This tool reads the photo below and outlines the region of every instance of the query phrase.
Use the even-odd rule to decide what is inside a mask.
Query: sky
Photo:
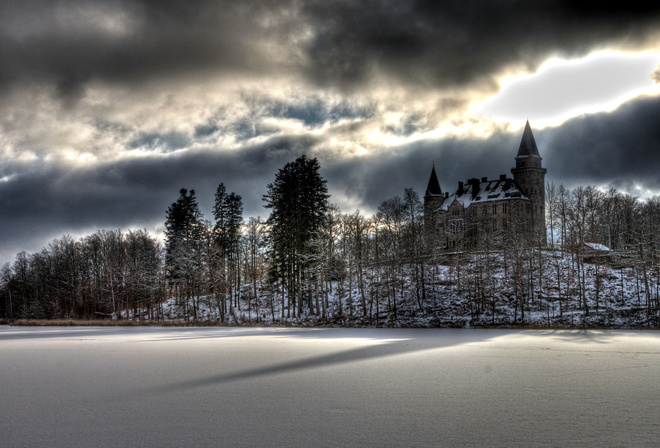
[[[613,4],[568,1],[525,1],[471,2],[461,1],[227,0],[1,0],[0,5],[0,264],[11,262],[19,251],[37,252],[65,233],[77,237],[102,229],[143,229],[162,237],[167,207],[178,198],[180,188],[194,189],[205,217],[212,220],[213,196],[219,183],[243,197],[245,217],[268,217],[262,198],[279,169],[302,154],[318,158],[333,202],[344,212],[374,213],[379,203],[412,187],[422,196],[433,165],[444,191],[454,191],[459,180],[510,174],[525,123],[529,119],[547,172],[546,181],[571,188],[582,184],[614,189],[644,198],[660,192],[660,9],[635,0]]]

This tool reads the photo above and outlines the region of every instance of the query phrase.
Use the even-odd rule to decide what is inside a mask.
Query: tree
[[[394,320],[398,319],[397,287],[401,289],[401,295],[403,295],[403,273],[401,269],[401,261],[403,258],[403,232],[406,216],[406,207],[402,197],[396,196],[382,202],[379,206],[375,217],[381,236],[380,240],[382,247],[380,251],[381,259],[380,261],[387,266],[385,273],[385,282],[387,286],[388,312],[391,313]]]
[[[13,279],[13,275],[10,264],[7,262],[0,269],[0,317],[6,318],[9,317],[13,317],[13,309],[12,296],[11,283]]]
[[[349,244],[350,249],[349,256],[349,301],[352,301],[352,275],[357,273],[357,283],[361,304],[363,311],[363,317],[367,318],[367,302],[365,292],[365,276],[364,272],[365,262],[367,255],[365,248],[368,237],[367,233],[371,223],[368,219],[361,215],[359,210],[354,213],[345,217],[345,226],[350,243]]]
[[[259,297],[257,283],[261,284],[262,277],[265,270],[262,250],[264,246],[265,232],[265,226],[260,217],[251,217],[245,227],[244,243],[245,249],[245,268],[244,270],[246,279],[250,282],[251,287],[251,291],[248,295],[248,309],[252,310],[252,299],[254,299],[255,310],[257,314],[257,321],[259,321]],[[272,315],[274,311],[271,306]]]
[[[178,200],[170,205],[167,211],[165,237],[166,235],[166,256],[167,278],[177,291],[178,298],[183,286],[186,299],[186,308],[191,297],[198,296],[199,276],[201,274],[204,231],[203,216],[199,209],[194,189],[189,192],[182,187]],[[193,310],[196,319],[196,303]]]
[[[129,231],[124,240],[126,259],[126,273],[125,284],[129,292],[127,296],[127,306],[133,309],[133,317],[137,315],[139,310],[146,308],[149,317],[153,319],[153,311],[155,304],[161,300],[160,282],[161,250],[157,241],[148,234],[146,230],[139,230],[135,231]]]
[[[412,315],[414,318],[415,312],[415,305],[413,297],[412,285],[415,284],[415,294],[419,308],[423,311],[423,304],[426,298],[425,289],[424,266],[424,253],[422,245],[423,229],[423,207],[418,195],[412,188],[405,188],[403,198],[404,214],[406,222],[405,233],[405,247],[409,263],[411,290],[411,305]]]
[[[556,223],[558,216],[558,191],[554,183],[548,182],[546,185],[546,192],[545,196],[546,200],[546,212],[547,216],[548,228],[550,232],[550,246],[554,248],[555,244],[555,231]]]
[[[338,286],[340,281],[345,275],[345,258],[342,258],[338,251],[342,224],[342,216],[338,206],[335,204],[331,204],[326,215],[325,224],[322,228],[320,233],[321,249],[321,275],[323,276],[322,289],[321,314],[324,319],[330,312],[330,306],[329,297],[332,290],[332,282],[337,280]],[[343,314],[342,300],[340,290],[336,296],[338,300],[335,312],[339,317]]]
[[[233,192],[227,193],[224,184],[220,183],[216,192],[213,211],[215,222],[213,231],[214,249],[212,262],[215,268],[213,270],[218,278],[218,284],[222,296],[229,294],[230,304],[239,306],[240,279],[239,251],[240,247],[240,231],[243,220],[242,214],[243,208],[241,196]],[[224,296],[219,306],[222,317],[226,311],[225,297]]]
[[[315,262],[314,256],[319,246],[310,245],[324,222],[328,206],[328,197],[326,182],[319,174],[320,165],[316,158],[309,159],[304,155],[292,162],[288,163],[276,174],[275,181],[267,186],[267,194],[263,196],[265,207],[272,210],[267,222],[271,227],[270,243],[271,247],[271,256],[276,275],[286,283],[290,304],[301,316],[304,294],[309,296],[310,290],[303,291],[303,285],[309,280],[310,270]]]
[[[243,208],[242,201],[242,197],[233,192],[227,194],[225,186],[222,182],[216,191],[213,212],[215,220],[214,232],[216,242],[221,249],[226,254],[231,254],[237,251],[240,229],[243,221],[242,214]]]

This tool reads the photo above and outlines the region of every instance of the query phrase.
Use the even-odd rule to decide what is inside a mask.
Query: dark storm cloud
[[[94,2],[70,0],[55,2],[34,0],[18,1],[9,0],[0,4],[0,65],[2,72],[0,89],[11,83],[37,81],[53,82],[60,96],[77,98],[86,81],[98,79],[108,82],[129,83],[142,83],[165,77],[195,75],[208,70],[218,71],[218,75],[261,70],[269,66],[262,62],[259,46],[268,31],[256,20],[268,10],[258,3],[235,1],[162,1],[134,0],[125,1],[103,0]]]
[[[67,109],[73,108],[85,94],[85,90],[84,85],[86,81],[85,77],[78,73],[79,74],[72,74],[58,81],[56,87],[57,98],[61,100],[63,106]]]
[[[632,195],[631,187],[636,184],[654,190],[660,190],[660,177],[658,173],[660,163],[660,97],[642,97],[621,106],[615,113],[601,113],[572,119],[560,127],[545,130],[541,135],[548,148],[545,158],[549,172],[558,181],[573,185],[580,184],[603,184],[610,185],[618,189],[627,189]]]
[[[75,101],[84,91],[84,84],[94,79],[122,83],[143,83],[166,77],[181,77],[214,71],[214,76],[304,73],[312,83],[340,86],[359,86],[379,74],[403,83],[417,83],[431,87],[458,86],[490,79],[492,75],[510,64],[537,65],[552,54],[577,55],[609,43],[628,42],[633,45],[651,38],[658,28],[660,7],[636,2],[600,3],[594,8],[592,2],[511,0],[499,2],[369,0],[365,2],[347,1],[265,2],[258,0],[198,0],[192,1],[110,0],[96,1],[68,0],[56,2],[33,0],[8,0],[0,4],[0,89],[8,83],[36,79],[53,83],[64,101]]]
[[[360,85],[378,72],[404,83],[417,83],[430,86],[461,86],[475,82],[488,81],[489,77],[511,64],[535,67],[550,56],[560,54],[568,56],[582,55],[602,45],[629,40],[631,44],[651,38],[657,31],[660,9],[657,5],[640,7],[641,2],[593,3],[566,1],[545,1],[535,2],[516,0],[493,2],[441,1],[419,1],[375,0],[364,2],[309,2],[305,10],[314,25],[315,35],[307,49],[311,78],[333,84]]]

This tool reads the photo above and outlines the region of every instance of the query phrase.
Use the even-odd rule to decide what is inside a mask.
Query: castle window
[[[485,205],[482,210],[483,213],[482,214],[483,216],[487,216],[487,208]]]
[[[492,213],[495,214],[497,213],[497,204],[493,204],[492,209]]]

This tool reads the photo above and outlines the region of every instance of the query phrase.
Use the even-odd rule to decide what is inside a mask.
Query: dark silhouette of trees
[[[243,221],[242,211],[243,213],[242,197],[233,192],[227,193],[224,184],[220,183],[216,192],[213,210],[215,221],[213,229],[212,263],[213,267],[211,272],[214,291],[223,321],[227,310],[226,299],[229,298],[230,310],[234,306],[240,308],[240,265],[239,261],[241,228]]]
[[[276,174],[275,181],[267,186],[267,192],[263,198],[266,208],[272,210],[267,222],[270,227],[271,260],[273,273],[286,284],[289,299],[288,314],[293,308],[293,316],[301,316],[305,298],[311,311],[313,307],[311,282],[320,280],[313,273],[313,269],[318,261],[318,245],[312,244],[325,221],[329,196],[327,192],[326,181],[322,179],[319,173],[320,165],[316,158],[309,159],[304,155],[292,162],[288,163]]]
[[[194,191],[183,189],[166,211],[165,246],[145,231],[102,230],[77,240],[67,235],[55,240],[37,254],[19,253],[14,262],[0,267],[0,318],[94,318],[163,319],[163,302],[170,294],[186,319],[198,320],[201,303],[218,310],[218,320],[232,322],[304,318],[381,325],[404,325],[415,319],[448,323],[455,315],[473,322],[525,324],[542,309],[550,323],[602,319],[617,306],[647,317],[650,323],[660,311],[660,197],[641,199],[613,190],[603,191],[593,187],[546,186],[546,212],[550,247],[538,243],[539,239],[529,235],[530,222],[514,218],[526,203],[519,201],[501,209],[494,220],[495,208],[470,210],[455,229],[459,243],[450,248],[434,243],[433,238],[447,238],[441,231],[436,236],[423,231],[423,212],[418,195],[409,187],[400,195],[382,201],[373,217],[356,212],[345,214],[327,202],[329,197],[317,160],[303,156],[279,169],[262,200],[271,213],[267,221],[251,217],[244,223],[242,197],[218,185],[213,210],[214,222],[204,221]]]
[[[204,251],[205,247],[204,241],[206,228],[203,222],[203,216],[199,209],[194,189],[189,191],[183,188],[177,201],[171,204],[167,211],[165,226],[166,248],[166,274],[170,285],[174,290],[177,298],[184,297],[186,310],[188,310],[191,298],[193,301],[192,312],[195,319],[197,314],[197,301],[200,295],[202,284]]]
[[[103,230],[77,240],[67,235],[53,241],[42,251],[30,255],[24,252],[19,253],[13,266],[5,265],[0,271],[0,316],[12,318],[67,319],[99,319],[123,315],[136,319],[146,318],[160,319],[159,306],[165,298],[163,269],[163,254],[159,242],[144,230],[129,231],[127,235],[117,230]]]

